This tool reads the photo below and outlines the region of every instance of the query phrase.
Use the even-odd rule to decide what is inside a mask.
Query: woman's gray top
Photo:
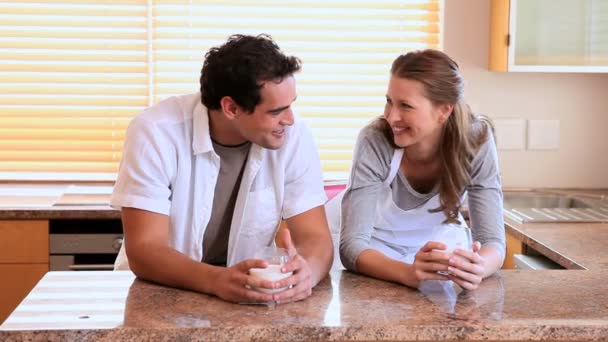
[[[360,132],[355,149],[349,184],[342,201],[341,222],[340,255],[343,265],[348,269],[356,271],[356,260],[363,251],[370,248],[369,244],[374,228],[374,220],[379,193],[382,189],[382,183],[388,176],[392,157],[395,150],[379,129],[369,125]],[[466,187],[471,228],[474,241],[480,241],[483,247],[490,245],[503,255],[505,251],[505,241],[502,193],[497,153],[493,136],[489,130],[487,141],[482,145],[474,158],[472,166],[471,181]],[[420,206],[438,193],[437,187],[427,194],[419,193],[412,188],[403,174],[400,171],[391,184],[392,196],[397,206],[404,210],[412,209]],[[481,123],[475,122],[474,129],[481,129]]]

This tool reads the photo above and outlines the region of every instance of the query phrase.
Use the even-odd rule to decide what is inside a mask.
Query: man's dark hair
[[[220,46],[212,48],[206,53],[200,79],[200,89],[202,97],[202,103],[209,109],[216,110],[221,108],[220,101],[224,96],[229,96],[241,107],[250,114],[261,101],[260,89],[265,81],[280,81],[300,70],[301,62],[297,57],[284,55],[269,35],[262,34],[257,36],[235,35],[230,36],[227,42]]]

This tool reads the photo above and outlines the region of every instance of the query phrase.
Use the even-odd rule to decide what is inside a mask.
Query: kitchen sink
[[[608,222],[608,203],[599,199],[588,197],[533,191],[525,192],[505,192],[504,197],[504,207],[506,215],[522,223],[535,222]]]
[[[567,195],[538,193],[534,192],[516,192],[512,193],[504,193],[504,207],[507,208],[589,208],[594,206],[592,201],[579,198]]]

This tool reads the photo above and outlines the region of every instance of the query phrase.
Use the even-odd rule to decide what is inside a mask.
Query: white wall
[[[466,80],[466,98],[475,111],[486,114],[494,118],[554,119],[560,120],[560,149],[553,151],[533,151],[529,150],[499,151],[504,187],[580,187],[584,188],[599,187],[608,188],[608,74],[540,73],[495,73],[487,70],[489,35],[490,0],[445,0],[444,50],[459,63]]]

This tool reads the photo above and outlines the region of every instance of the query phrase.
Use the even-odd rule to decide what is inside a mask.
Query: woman
[[[345,268],[364,274],[416,288],[425,280],[451,280],[468,290],[476,289],[483,279],[499,269],[504,259],[505,245],[501,187],[496,150],[490,123],[487,119],[473,115],[463,99],[464,81],[455,62],[444,53],[434,50],[423,50],[400,55],[393,63],[386,98],[384,116],[376,120],[362,130],[358,139],[349,184],[342,202],[342,213],[340,255]],[[466,193],[474,242],[472,251],[456,250],[451,254],[440,252],[448,246],[436,241],[431,241],[432,227],[451,222],[465,223],[459,212]]]

